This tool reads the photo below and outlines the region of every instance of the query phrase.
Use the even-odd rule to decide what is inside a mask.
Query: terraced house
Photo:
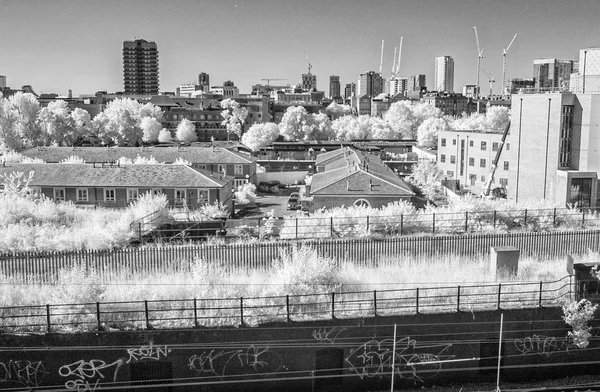
[[[185,160],[191,163],[193,168],[205,170],[209,172],[222,174],[233,177],[233,184],[236,188],[246,182],[256,183],[256,158],[249,155],[217,147],[85,147],[78,148],[67,147],[44,147],[40,148],[32,148],[21,153],[25,156],[40,159],[47,163],[58,163],[73,156],[83,159],[88,164],[116,161],[122,158],[133,160],[138,158],[153,159],[161,163],[171,164],[179,159]]]
[[[69,201],[83,207],[101,206],[111,208],[122,208],[133,202],[141,195],[148,192],[166,195],[171,206],[192,208],[205,204],[212,204],[218,201],[228,208],[232,208],[233,198],[233,177],[183,165],[146,164],[142,165],[98,164],[5,164],[0,167],[0,176],[19,172],[26,173],[34,172],[29,187],[57,202]]]

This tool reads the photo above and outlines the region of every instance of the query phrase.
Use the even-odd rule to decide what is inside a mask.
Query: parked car
[[[300,199],[300,197],[299,192],[292,192],[289,197],[291,198],[295,198]]]
[[[292,197],[290,196],[287,203],[287,209],[290,210],[297,210],[301,209],[301,204],[298,198],[299,197]]]
[[[280,187],[279,188],[280,182],[278,181],[267,181],[265,182],[260,182],[258,186],[258,189],[263,192],[270,193],[279,193]]]

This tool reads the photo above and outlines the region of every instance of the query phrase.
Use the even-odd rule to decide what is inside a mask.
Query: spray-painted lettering
[[[565,337],[563,338],[552,337],[541,335],[535,335],[521,339],[515,339],[515,348],[522,354],[536,354],[549,356],[552,352],[563,351],[567,352],[576,347],[570,339]]]
[[[312,335],[314,339],[324,343],[334,343],[337,338],[342,332],[346,331],[346,328],[336,327],[329,328],[325,327],[314,330]]]
[[[159,360],[163,357],[167,357],[170,351],[167,346],[161,347],[153,346],[151,343],[150,345],[137,348],[132,348],[127,350],[129,358],[126,363],[130,363],[131,361],[146,360]]]
[[[256,374],[277,372],[281,367],[281,358],[266,346],[263,347],[251,345],[247,349],[229,350],[216,350],[206,351],[190,357],[188,366],[192,370],[200,374],[205,374],[214,375],[221,378],[226,375],[237,374]]]
[[[11,360],[5,363],[0,362],[0,383],[13,382],[26,386],[38,386],[42,379],[47,373],[43,364],[41,361],[17,360],[18,361]]]

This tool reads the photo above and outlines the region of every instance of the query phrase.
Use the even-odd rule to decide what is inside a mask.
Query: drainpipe
[[[544,186],[543,199],[546,199],[546,194],[547,176],[548,158],[549,138],[550,118],[550,114],[551,98],[548,98],[548,108],[547,129],[546,142],[545,163],[544,182]]]
[[[583,73],[583,83],[582,93],[585,93],[585,88],[586,70],[586,64],[587,54],[587,50],[584,50],[584,56]]]
[[[520,163],[521,142],[522,120],[522,113],[523,99],[521,98],[520,100],[519,119],[518,145],[517,169],[516,184],[515,191],[516,189],[515,199],[515,203],[519,202],[518,201],[519,193],[519,185]]]

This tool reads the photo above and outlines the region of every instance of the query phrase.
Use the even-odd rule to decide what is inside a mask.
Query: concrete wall
[[[304,181],[308,171],[287,171],[285,172],[273,172],[257,173],[257,184],[264,181],[279,181],[283,184],[294,184],[297,182]]]
[[[313,198],[312,210],[315,211],[324,207],[328,209],[345,206],[348,207],[352,206],[358,199],[367,199],[372,208],[380,208],[396,201],[403,200],[411,203],[411,197],[390,196],[386,197],[378,197],[358,195],[351,195],[347,196],[341,195],[315,195]]]
[[[46,386],[81,391],[98,391],[119,385],[130,386],[135,380],[156,383],[158,378],[175,384],[170,391],[332,391],[359,391],[389,388],[394,327],[397,323],[395,362],[395,388],[403,388],[473,381],[495,381],[500,323],[500,311],[490,311],[391,317],[331,320],[293,324],[276,324],[252,328],[164,330],[152,330],[121,332],[2,334],[0,340],[3,348],[0,352],[0,389],[18,388],[29,389]],[[568,330],[557,307],[524,310],[503,310],[504,317],[501,383],[519,380],[531,381],[539,377],[547,378],[600,373],[596,354],[600,344],[594,337],[586,350],[578,350],[566,337]]]

